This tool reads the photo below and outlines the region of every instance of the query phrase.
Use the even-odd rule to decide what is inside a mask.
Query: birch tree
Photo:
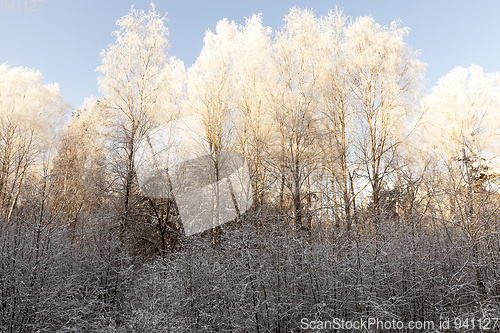
[[[230,22],[225,19],[217,23],[215,33],[209,30],[205,33],[204,45],[196,62],[187,72],[187,104],[189,115],[198,123],[201,133],[197,133],[197,140],[193,140],[198,146],[189,148],[198,151],[198,156],[206,155],[211,162],[205,167],[206,173],[201,176],[210,184],[207,190],[212,193],[208,196],[212,199],[211,207],[207,207],[207,210],[213,212],[212,217],[212,240],[215,245],[218,238],[215,227],[224,222],[221,218],[226,210],[220,196],[223,190],[218,182],[222,179],[222,171],[225,167],[221,152],[230,150],[234,142],[232,127],[232,118],[234,114],[232,99],[234,93],[235,53],[239,31],[239,27],[234,21]]]
[[[457,67],[440,79],[430,95],[425,98],[423,103],[426,110],[425,127],[422,131],[426,138],[424,142],[429,149],[429,155],[434,158],[439,169],[443,174],[444,184],[435,184],[447,194],[441,198],[449,208],[442,213],[444,219],[453,221],[471,242],[477,290],[483,297],[486,292],[487,273],[483,268],[481,262],[488,259],[481,259],[481,252],[499,227],[496,221],[498,206],[498,179],[500,175],[498,149],[499,151],[500,121],[497,116],[500,105],[500,72],[485,74],[480,66],[472,65],[468,68]]]
[[[360,130],[358,144],[358,155],[365,170],[365,174],[371,187],[374,210],[378,215],[380,194],[387,175],[391,173],[395,165],[395,149],[408,132],[406,124],[416,112],[416,105],[421,92],[424,64],[415,57],[419,54],[413,51],[402,39],[409,32],[408,28],[400,28],[400,22],[393,22],[390,27],[383,27],[378,24],[370,17],[360,17],[347,30],[346,34],[349,55],[353,60],[350,70],[354,80],[354,101]]]
[[[500,132],[500,123],[495,113],[499,106],[500,100],[500,73],[491,73],[485,74],[480,66],[472,64],[469,68],[457,67],[439,80],[437,85],[432,89],[432,93],[424,99],[423,104],[426,110],[425,125],[425,133],[428,146],[441,153],[441,160],[448,160],[460,157],[465,149],[467,155],[476,158],[483,158],[490,161],[498,158],[498,136]]]
[[[10,68],[4,63],[0,68],[0,203],[1,213],[8,221],[20,200],[24,182],[31,172],[37,170],[42,157],[47,157],[52,148],[65,111],[68,108],[64,104],[57,84],[44,84],[40,73],[34,70],[20,67]]]
[[[278,130],[279,142],[278,154],[275,161],[278,172],[281,176],[279,194],[279,205],[283,209],[285,198],[285,187],[289,190],[292,200],[294,228],[302,228],[303,212],[303,201],[309,193],[304,193],[304,187],[310,175],[314,171],[317,157],[315,125],[317,120],[316,113],[318,108],[319,78],[322,71],[323,58],[320,50],[321,36],[320,27],[317,19],[312,11],[292,8],[290,12],[284,19],[286,23],[281,30],[277,32],[273,48],[273,60],[278,80],[272,90],[272,99]]]
[[[330,176],[331,192],[333,196],[333,214],[336,221],[345,221],[346,228],[350,229],[356,207],[355,202],[356,193],[354,193],[355,170],[354,142],[357,134],[354,99],[354,88],[355,80],[352,71],[352,63],[354,59],[350,58],[347,47],[346,32],[348,25],[347,18],[339,11],[330,11],[328,16],[322,19],[322,24],[325,41],[323,50],[326,54],[326,67],[322,78],[321,107],[321,133],[324,133],[322,144],[325,154],[324,162]],[[337,202],[340,202],[341,211],[337,210]],[[337,199],[337,191],[341,196]]]
[[[254,191],[254,202],[259,206],[263,204],[269,190],[268,181],[269,176],[265,169],[265,160],[268,156],[269,150],[273,143],[275,130],[270,95],[270,87],[274,86],[276,79],[275,71],[273,71],[271,52],[272,43],[271,36],[271,28],[262,25],[262,17],[254,14],[251,18],[247,19],[244,26],[240,27],[235,52],[235,68],[233,104],[236,112],[233,118],[235,131],[235,146],[248,160]]]
[[[169,45],[167,38],[168,30],[165,26],[166,17],[161,17],[157,11],[153,3],[148,13],[132,8],[129,13],[116,22],[120,29],[112,33],[116,38],[116,43],[105,50],[101,52],[102,64],[96,69],[103,74],[99,78],[99,89],[105,96],[105,108],[108,112],[107,116],[111,121],[110,143],[109,159],[115,166],[115,171],[121,184],[120,189],[123,200],[122,204],[124,217],[128,216],[132,202],[135,177],[135,155],[140,143],[156,125],[169,123],[175,116],[177,100],[182,90],[183,63],[172,57],[167,57],[166,50]]]
[[[59,149],[52,163],[52,173],[55,184],[55,199],[62,210],[62,219],[71,229],[72,240],[76,239],[77,229],[81,221],[94,214],[102,208],[106,199],[107,175],[107,169],[104,138],[101,132],[106,123],[102,116],[101,102],[92,98],[87,98],[82,106],[73,112],[72,118],[65,129],[60,141]]]
[[[237,44],[238,25],[233,21],[222,20],[217,23],[215,33],[208,30],[205,35],[203,48],[196,62],[188,71],[187,89],[188,93],[188,105],[190,109],[190,114],[194,114],[201,120],[204,130],[202,137],[208,149],[208,153],[212,154],[229,148],[234,143],[231,134],[232,98],[234,91],[234,75],[235,59],[234,54]]]

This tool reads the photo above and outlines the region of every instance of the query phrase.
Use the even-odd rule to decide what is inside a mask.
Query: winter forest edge
[[[0,332],[301,332],[301,320],[376,318],[387,320],[438,322],[445,319],[500,318],[500,139],[500,73],[484,73],[479,65],[453,69],[427,93],[424,87],[425,65],[404,41],[409,29],[394,21],[389,27],[378,25],[373,17],[346,18],[338,9],[318,18],[313,11],[294,8],[286,15],[283,27],[275,32],[263,25],[261,15],[253,15],[242,26],[224,19],[205,35],[203,48],[196,62],[186,70],[182,61],[168,55],[168,23],[152,4],[149,12],[133,9],[117,22],[116,42],[101,52],[98,86],[104,98],[89,97],[82,106],[74,110],[64,102],[57,85],[43,83],[41,73],[31,69],[0,65]],[[163,147],[161,155],[167,169],[196,148],[212,154],[223,151],[241,152],[248,166],[253,194],[253,206],[232,221],[198,234],[186,237],[174,197],[156,198],[146,197],[137,182],[140,146]],[[199,120],[198,134],[203,140],[183,143],[178,124],[191,116]]]

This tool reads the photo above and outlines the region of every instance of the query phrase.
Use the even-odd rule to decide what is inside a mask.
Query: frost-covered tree
[[[234,108],[232,104],[232,100],[234,93],[234,85],[236,61],[235,52],[237,48],[239,28],[235,22],[230,22],[225,19],[217,23],[215,33],[209,30],[205,33],[204,45],[196,62],[187,72],[187,88],[186,119],[193,119],[198,125],[186,124],[187,131],[192,132],[197,128],[201,131],[193,134],[197,137],[192,142],[196,146],[191,146],[189,150],[196,151],[198,156],[209,155],[210,165],[206,167],[206,174],[201,176],[214,186],[206,190],[212,191],[212,201],[211,206],[208,210],[213,212],[212,218],[213,230],[213,240],[215,244],[217,235],[215,227],[220,224],[221,207],[219,182],[222,178],[222,171],[225,161],[220,158],[221,152],[230,150],[234,142],[232,126],[232,118],[234,114]]]
[[[480,66],[472,65],[468,68],[457,67],[440,79],[430,95],[424,99],[423,104],[426,111],[425,126],[421,131],[428,153],[436,162],[436,168],[442,173],[441,184],[434,184],[436,193],[444,193],[433,197],[447,204],[440,209],[442,218],[451,221],[457,225],[471,242],[477,289],[483,296],[486,292],[487,273],[481,265],[481,253],[484,246],[489,243],[492,235],[498,227],[495,213],[500,205],[498,199],[498,186],[496,182],[500,173],[498,168],[500,125],[498,110],[500,106],[500,72],[485,74]]]
[[[437,85],[432,89],[432,93],[424,99],[423,103],[426,110],[425,125],[429,148],[435,148],[446,160],[460,157],[465,149],[466,155],[491,160],[498,157],[498,137],[500,133],[500,121],[497,115],[497,111],[500,105],[500,72],[485,74],[480,66],[472,65],[468,68],[457,67],[439,80]]]
[[[234,56],[236,57],[235,68],[233,103],[236,113],[233,119],[235,131],[235,146],[246,158],[249,165],[254,191],[254,202],[258,205],[262,205],[269,190],[266,183],[269,176],[265,169],[265,160],[275,137],[275,131],[270,94],[271,88],[277,79],[272,67],[271,48],[272,43],[271,36],[271,29],[262,25],[262,17],[254,14],[251,18],[247,19],[244,26],[240,27]]]
[[[63,132],[57,154],[52,163],[52,173],[55,184],[55,195],[58,206],[62,207],[61,220],[70,227],[73,240],[81,221],[95,213],[103,206],[106,192],[106,177],[107,173],[104,137],[100,131],[105,128],[105,121],[102,116],[101,102],[92,98],[87,98],[81,107],[74,111],[72,117]]]
[[[461,184],[473,191],[488,189],[489,180],[496,177],[495,166],[498,160],[500,122],[497,115],[497,111],[500,106],[500,73],[484,74],[482,68],[476,65],[472,65],[468,68],[457,67],[438,81],[438,85],[432,89],[432,93],[425,98],[423,103],[426,113],[424,120],[424,126],[420,132],[425,146],[441,167],[441,170],[450,175],[455,187]],[[473,210],[470,205],[468,211]],[[468,202],[473,203],[470,197]],[[449,207],[453,210],[454,204]]]
[[[323,138],[321,144],[325,154],[323,163],[328,172],[330,180],[331,191],[324,191],[332,195],[332,207],[334,219],[345,221],[347,229],[349,229],[356,211],[354,187],[355,170],[354,142],[358,132],[354,102],[354,88],[355,80],[352,72],[352,62],[356,60],[350,57],[346,46],[346,31],[348,26],[347,19],[340,11],[330,11],[328,16],[322,19],[321,23],[324,36],[324,44],[322,50],[325,54],[325,69],[322,77],[321,106],[320,113],[322,119],[320,129]]]
[[[102,65],[97,68],[103,75],[99,77],[99,88],[105,96],[104,107],[107,111],[107,117],[112,127],[110,132],[111,146],[109,152],[109,159],[115,164],[115,171],[121,184],[121,189],[123,196],[123,212],[125,217],[129,212],[136,169],[136,152],[142,140],[149,134],[151,130],[159,125],[163,125],[175,118],[178,99],[182,91],[184,70],[183,63],[176,59],[167,57],[166,49],[169,45],[167,38],[168,30],[165,26],[166,17],[161,17],[152,3],[148,13],[132,8],[129,13],[116,22],[121,29],[112,33],[116,38],[116,43],[101,53]]]
[[[235,64],[237,60],[234,55],[236,50],[239,26],[233,21],[222,20],[217,23],[215,33],[209,30],[205,33],[203,49],[194,65],[188,70],[187,83],[188,103],[189,113],[200,119],[203,126],[204,133],[200,133],[201,138],[208,149],[208,153],[212,154],[230,148],[234,140],[231,136],[231,118],[233,110],[231,102],[234,91],[234,82]]]
[[[8,221],[11,217],[13,212],[19,202],[24,182],[31,172],[40,171],[42,159],[47,161],[47,157],[52,149],[66,109],[57,84],[44,84],[40,73],[34,70],[20,67],[10,68],[4,63],[0,68],[0,212]]]
[[[404,42],[403,38],[408,32],[408,28],[401,28],[399,22],[393,22],[390,27],[384,27],[376,23],[372,17],[359,17],[346,31],[348,57],[352,60],[348,69],[354,80],[353,91],[358,126],[358,139],[357,148],[359,157],[372,191],[372,200],[375,211],[379,211],[379,198],[386,176],[395,168],[395,149],[407,133],[407,124],[415,113],[418,99],[420,95],[424,70],[424,64],[416,58],[416,53]]]
[[[305,193],[304,189],[309,177],[314,171],[317,157],[316,132],[318,101],[320,90],[319,79],[323,70],[324,58],[324,53],[320,52],[322,42],[320,24],[312,11],[292,8],[290,12],[284,19],[286,23],[276,35],[272,52],[275,74],[278,80],[270,88],[272,92],[272,101],[278,129],[278,135],[279,147],[274,161],[277,170],[276,174],[281,175],[279,194],[280,207],[284,207],[285,187],[289,192],[292,198],[293,216],[295,228],[301,228],[303,219],[303,202],[310,193]]]

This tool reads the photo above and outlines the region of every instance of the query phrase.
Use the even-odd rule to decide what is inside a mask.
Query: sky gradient
[[[361,16],[371,15],[379,24],[388,26],[393,21],[400,19],[403,26],[412,29],[404,41],[414,49],[422,51],[419,58],[428,65],[426,75],[427,87],[431,89],[438,79],[457,66],[467,67],[472,63],[482,66],[485,72],[500,71],[500,1],[413,1],[408,0],[394,1],[314,1],[290,0],[272,1],[221,1],[157,0],[155,4],[160,15],[167,13],[170,45],[169,56],[175,56],[184,62],[186,69],[194,63],[202,48],[204,34],[207,29],[214,30],[217,22],[225,17],[243,25],[245,18],[262,12],[263,24],[277,30],[283,23],[283,16],[294,6],[313,9],[317,16],[323,16],[336,7],[343,10],[344,15],[354,18]],[[36,69],[42,73],[45,83],[59,83],[63,98],[76,108],[81,105],[86,97],[92,96],[101,97],[97,84],[99,73],[94,70],[101,64],[100,52],[115,42],[112,31],[117,30],[116,21],[128,13],[132,5],[136,8],[148,11],[151,1],[128,0],[98,1],[72,1],[52,0],[38,1],[34,7],[32,2],[14,2],[15,10],[0,7],[0,64],[7,63],[12,67],[21,66]],[[29,11],[31,5],[35,11]]]

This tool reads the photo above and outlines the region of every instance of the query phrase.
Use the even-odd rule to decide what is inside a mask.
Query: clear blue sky
[[[283,23],[282,18],[292,6],[314,9],[317,16],[327,15],[329,8],[343,8],[345,15],[352,17],[371,15],[379,24],[388,25],[394,20],[401,19],[404,25],[412,30],[405,40],[412,48],[421,50],[420,59],[428,64],[426,78],[430,88],[438,79],[457,66],[468,66],[472,63],[482,66],[486,72],[500,71],[500,1],[438,1],[401,0],[397,1],[350,1],[282,0],[224,1],[156,0],[157,10],[163,14],[168,13],[171,49],[168,53],[184,61],[186,68],[192,65],[201,51],[204,33],[208,29],[214,30],[216,23],[224,18],[241,23],[253,14],[263,13],[263,24],[278,29]],[[40,11],[41,0],[32,8],[37,11],[29,12],[30,6],[34,4],[34,0],[26,4],[22,1],[15,2],[16,10],[8,9],[0,12],[0,64],[8,62],[11,67],[22,66],[39,70],[43,75],[45,83],[59,83],[64,99],[75,107],[80,106],[85,98],[92,95],[99,97],[96,67],[100,65],[100,51],[115,42],[110,33],[117,29],[116,20],[125,15],[133,4],[135,8],[149,10],[150,1],[132,0],[111,1],[83,0],[45,0]]]

